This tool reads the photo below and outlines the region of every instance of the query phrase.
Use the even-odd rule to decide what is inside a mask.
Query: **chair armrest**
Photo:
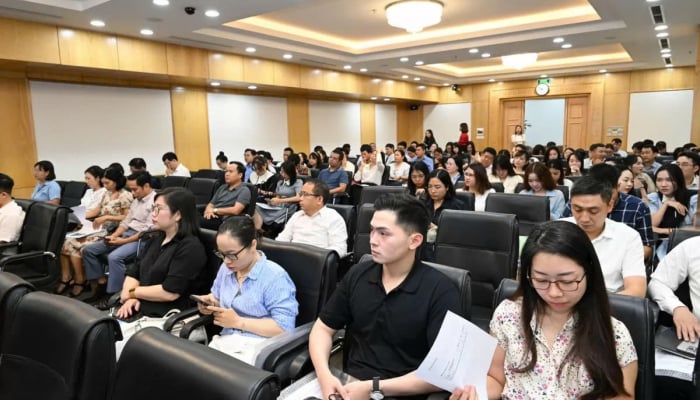
[[[182,338],[188,339],[193,331],[200,326],[204,326],[212,324],[214,319],[213,315],[203,315],[195,319],[186,323],[182,328],[179,335]]]
[[[55,259],[56,255],[52,252],[46,251],[30,251],[32,252],[21,253],[7,256],[0,258],[0,269],[1,269],[8,265],[18,263],[26,260],[38,258],[45,258]]]
[[[207,205],[205,204],[198,204],[200,205],[196,205],[196,209],[198,213],[198,214],[202,215],[205,210]]]
[[[6,242],[0,243],[0,252],[2,252],[6,249],[19,247],[20,243],[21,242],[15,241],[11,242]]]
[[[180,321],[195,315],[199,312],[197,308],[191,308],[171,316],[164,322],[163,330],[170,333],[172,329],[175,324]]]
[[[292,381],[300,379],[304,376],[312,371],[313,367],[308,349],[308,348],[302,351],[294,358],[289,367],[289,376]]]
[[[297,327],[294,330],[271,337],[256,345],[256,356],[254,366],[260,368],[270,371],[274,370],[274,367],[282,357],[298,349],[302,346],[307,347],[309,333],[314,323],[313,321]]]
[[[355,264],[354,253],[349,251],[346,255],[339,259],[337,271],[337,281],[340,282],[351,267]]]
[[[432,393],[427,396],[426,400],[448,400],[450,396],[452,394],[446,391],[442,391],[438,392]]]

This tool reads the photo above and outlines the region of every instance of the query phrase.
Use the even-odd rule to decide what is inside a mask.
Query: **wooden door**
[[[515,125],[523,125],[524,113],[524,101],[522,100],[503,101],[503,113],[502,140],[502,144],[501,148],[511,150],[512,146],[511,137],[515,129]]]
[[[588,137],[587,130],[588,112],[589,96],[584,97],[575,97],[567,98],[566,102],[565,129],[565,134],[564,138],[566,147],[579,148],[583,148],[587,150],[589,145],[587,138]]]

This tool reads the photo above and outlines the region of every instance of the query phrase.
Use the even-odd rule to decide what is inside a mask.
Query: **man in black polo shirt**
[[[338,393],[345,399],[368,399],[372,389],[372,377],[380,377],[379,388],[386,396],[405,396],[426,394],[439,389],[416,377],[414,372],[427,354],[437,335],[447,310],[459,312],[459,295],[456,286],[439,272],[423,264],[419,258],[419,249],[424,240],[430,219],[426,208],[417,200],[407,195],[385,195],[375,202],[375,212],[371,222],[372,231],[370,241],[372,260],[360,263],[352,267],[322,311],[311,332],[309,350],[325,400],[332,393]],[[346,372],[360,380],[343,386],[330,372],[328,364],[333,334],[344,327],[351,340]]]

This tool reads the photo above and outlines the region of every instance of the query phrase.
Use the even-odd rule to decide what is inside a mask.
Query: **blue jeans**
[[[98,279],[104,276],[104,270],[103,265],[99,258],[100,255],[107,254],[109,273],[107,288],[107,293],[114,293],[121,291],[125,277],[125,272],[126,260],[136,255],[138,248],[138,241],[131,242],[120,246],[110,245],[101,240],[83,247],[82,252],[83,264],[87,280],[93,280]],[[125,238],[133,235],[138,232],[129,228],[121,237]]]

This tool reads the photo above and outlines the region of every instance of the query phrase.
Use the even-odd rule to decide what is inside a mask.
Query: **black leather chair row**
[[[505,193],[492,193],[487,197],[485,211],[490,212],[516,215],[519,223],[519,235],[528,236],[534,226],[541,222],[548,221],[550,217],[549,198],[545,196],[534,196]]]
[[[58,181],[56,181],[61,188],[61,196],[60,205],[68,207],[73,207],[79,205],[83,196],[88,188],[87,184],[82,181]]]

